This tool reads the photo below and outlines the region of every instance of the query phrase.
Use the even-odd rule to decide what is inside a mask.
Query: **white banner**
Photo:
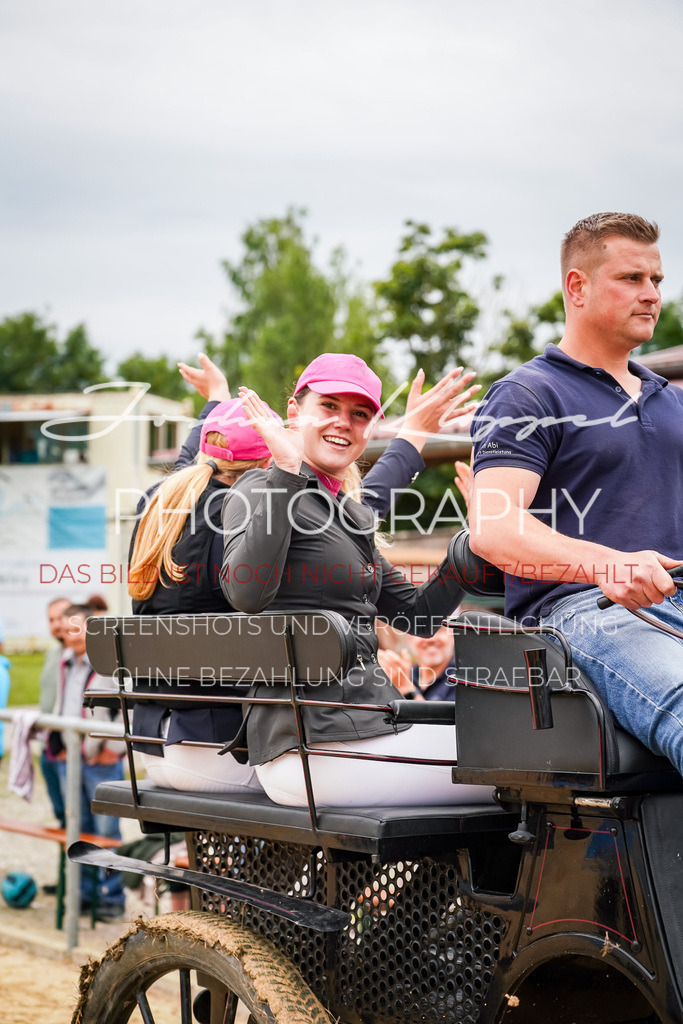
[[[102,467],[62,464],[58,465],[0,466],[0,618],[5,635],[12,637],[46,636],[46,606],[54,597],[63,596],[80,602],[94,593],[106,593],[107,586],[112,580],[112,571],[107,572],[106,529],[106,470]]]

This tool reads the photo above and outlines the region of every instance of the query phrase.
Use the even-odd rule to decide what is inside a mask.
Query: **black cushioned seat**
[[[515,628],[513,621],[497,614],[468,611],[450,621],[455,634],[456,676],[456,720],[458,759],[457,780],[461,782],[486,781],[505,788],[519,784],[565,786],[572,790],[611,791],[682,787],[683,781],[667,759],[654,754],[632,736],[619,727],[609,709],[604,706],[591,681],[574,666],[569,674],[564,651],[547,635],[522,632],[504,634],[495,631]],[[524,651],[544,648],[547,659],[549,699],[553,720],[552,728],[534,729]]]
[[[383,858],[434,856],[466,844],[466,836],[480,836],[483,832],[510,831],[516,827],[518,816],[484,800],[481,804],[432,807],[360,808],[318,809],[319,823],[318,833],[312,831],[307,809],[287,807],[273,803],[265,794],[253,793],[244,796],[176,791],[158,788],[146,782],[139,783],[140,806],[135,808],[130,784],[125,781],[99,784],[92,806],[94,813],[105,813],[137,819],[144,823],[146,831],[161,831],[163,826],[175,830],[193,831],[203,829],[229,835],[251,836],[357,853],[377,855]]]
[[[561,633],[552,641],[548,635],[522,629],[509,619],[493,613],[469,611],[451,620],[455,638],[456,716],[458,763],[454,778],[461,783],[486,781],[509,790],[525,786],[549,786],[555,790],[646,790],[652,788],[681,788],[683,781],[667,759],[655,755],[618,725],[589,679],[575,668],[568,672],[567,650],[561,648]],[[465,592],[482,597],[504,594],[504,573],[471,552],[467,527],[453,540],[454,569]],[[534,728],[525,655],[529,649],[544,649],[547,662],[547,695],[553,720],[551,728]]]

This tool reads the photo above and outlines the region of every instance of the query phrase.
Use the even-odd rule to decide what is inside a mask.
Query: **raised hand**
[[[480,385],[468,386],[476,375],[474,371],[463,372],[462,367],[458,367],[447,374],[435,385],[422,395],[424,372],[420,369],[412,382],[409,393],[402,427],[397,436],[409,441],[417,450],[421,451],[428,437],[439,432],[445,425],[454,423],[462,416],[472,411],[477,403],[469,400],[480,389]]]
[[[454,481],[465,501],[467,511],[469,512],[474,482],[474,476],[470,466],[464,462],[456,460],[454,464],[456,471],[456,475]]]
[[[177,364],[181,375],[198,393],[208,401],[217,401],[221,402],[228,401],[231,397],[228,382],[222,370],[204,353],[198,354],[199,368],[193,367],[183,362]]]
[[[400,654],[391,649],[378,649],[377,656],[380,665],[396,688],[405,696],[412,694],[416,690],[412,681],[412,661],[407,651],[403,650]],[[415,699],[424,699],[421,694],[415,693]]]
[[[298,474],[303,460],[303,440],[300,433],[287,428],[275,419],[270,409],[253,390],[240,386],[239,395],[247,421],[266,443],[277,466],[285,471]]]

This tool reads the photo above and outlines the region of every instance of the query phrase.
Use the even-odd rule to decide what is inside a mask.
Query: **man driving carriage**
[[[683,595],[666,571],[683,561],[683,390],[630,359],[631,351],[651,338],[660,312],[662,271],[656,225],[632,214],[600,213],[579,221],[564,237],[561,254],[566,325],[563,340],[495,384],[480,405],[472,425],[475,481],[470,512],[472,550],[506,571],[506,614],[530,626],[540,621],[564,631],[578,666],[589,676],[621,725],[657,754],[665,754],[683,774],[683,663],[681,641],[628,613],[645,607],[660,624],[680,630],[683,626]],[[601,612],[596,603],[602,593],[618,606]]]

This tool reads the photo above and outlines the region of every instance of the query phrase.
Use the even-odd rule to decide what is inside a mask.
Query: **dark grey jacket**
[[[166,587],[159,584],[150,597],[142,601],[133,601],[133,614],[173,614],[207,612],[229,612],[233,610],[222,594],[219,580],[223,551],[223,538],[221,532],[221,507],[218,493],[228,487],[212,477],[196,504],[195,532],[191,532],[191,519],[187,521],[173,552],[175,563],[191,566],[185,582]],[[396,437],[364,479],[364,502],[383,517],[392,505],[396,493],[409,484],[424,466],[423,458],[409,442]],[[218,705],[171,707],[167,745],[184,740],[225,743],[235,737],[242,723],[242,709],[238,705]],[[136,735],[159,737],[167,707],[158,701],[148,704],[134,704],[133,725]],[[181,450],[175,468],[179,469],[193,463],[199,449],[202,423],[218,403],[208,401]],[[151,755],[162,757],[165,749],[157,744],[140,744],[134,747]],[[132,555],[137,528],[137,522],[129,548]],[[209,502],[210,515],[207,520],[204,515],[205,502]],[[146,497],[138,504],[138,515],[143,509]],[[147,492],[147,498],[157,488],[158,484]]]
[[[391,733],[393,728],[384,723],[382,714],[353,709],[355,703],[384,704],[401,696],[377,662],[378,642],[373,623],[378,615],[400,630],[419,635],[433,635],[444,617],[455,609],[462,595],[447,558],[428,582],[417,589],[379,553],[374,541],[374,517],[371,510],[340,493],[336,500],[305,463],[299,476],[274,468],[247,472],[230,490],[223,505],[223,529],[226,535],[222,577],[223,593],[234,608],[247,613],[265,610],[334,610],[348,620],[357,639],[358,664],[344,679],[317,687],[302,686],[302,697],[339,702],[339,708],[306,708],[304,715],[308,742],[351,741]],[[252,704],[246,729],[250,763],[261,764],[296,746],[296,731],[291,710]],[[284,688],[263,684],[258,696],[285,696]]]

